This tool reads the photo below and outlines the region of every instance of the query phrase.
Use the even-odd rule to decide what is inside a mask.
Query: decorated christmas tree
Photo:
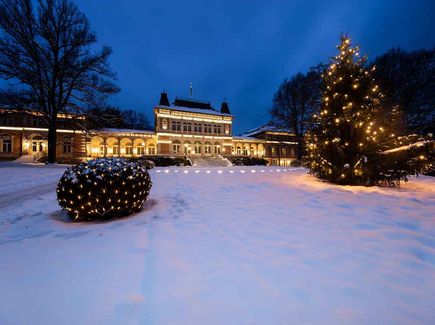
[[[420,153],[426,149],[430,155],[431,141],[414,137],[399,136],[397,127],[400,117],[399,107],[386,107],[383,103],[383,94],[372,75],[375,67],[368,68],[366,56],[360,56],[358,46],[352,46],[349,37],[342,35],[340,43],[337,47],[339,51],[338,55],[333,58],[323,74],[323,97],[320,111],[314,115],[314,129],[307,133],[308,163],[311,173],[322,179],[338,184],[371,185],[382,183],[396,185],[402,180],[407,180],[407,176],[416,173],[428,164],[428,156]],[[409,145],[412,143],[419,143],[422,145]],[[406,147],[404,143],[411,146]]]

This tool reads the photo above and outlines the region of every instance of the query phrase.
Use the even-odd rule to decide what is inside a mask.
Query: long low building
[[[212,107],[210,102],[178,97],[170,104],[167,94],[162,92],[158,106],[154,106],[155,130],[141,130],[108,128],[87,130],[86,125],[86,118],[75,115],[60,114],[58,119],[57,154],[59,162],[75,162],[91,158],[116,156],[123,157],[156,156],[184,156],[194,161],[196,158],[207,159],[238,156],[243,157],[249,156],[267,159],[270,165],[288,166],[295,157],[296,144],[293,134],[283,129],[268,125],[249,131],[240,136],[233,136],[233,118],[228,105],[225,101],[219,110]],[[0,159],[15,159],[25,155],[36,160],[46,155],[48,130],[41,114],[35,111],[10,109],[3,108],[0,112]]]

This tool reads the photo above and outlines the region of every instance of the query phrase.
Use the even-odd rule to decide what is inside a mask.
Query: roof
[[[156,132],[152,130],[145,130],[133,129],[115,128],[102,128],[97,130],[100,132],[111,133],[136,133],[149,134],[153,134]]]
[[[233,140],[246,141],[253,141],[260,142],[264,141],[264,140],[253,137],[245,136],[232,136]]]
[[[175,110],[179,111],[195,113],[206,114],[216,115],[223,116],[233,116],[230,114],[222,113],[214,109],[208,109],[194,108],[186,107],[172,106],[168,107],[164,106],[157,106],[158,108],[162,108],[171,110]]]
[[[242,136],[248,137],[251,136],[264,132],[275,132],[292,133],[290,129],[276,126],[269,124],[267,124],[248,131],[242,134]]]
[[[206,101],[189,98],[176,97],[174,102],[173,105],[176,106],[181,107],[196,108],[201,109],[214,110],[209,101]]]

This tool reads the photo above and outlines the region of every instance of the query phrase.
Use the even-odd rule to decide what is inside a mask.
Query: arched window
[[[214,154],[219,155],[221,152],[221,148],[220,143],[216,142],[215,144],[214,142]]]
[[[191,153],[191,143],[189,141],[185,141],[183,145],[184,149],[184,153],[188,155]]]
[[[195,142],[195,154],[201,154],[202,152],[202,146],[201,142]]]
[[[243,155],[247,156],[248,154],[249,146],[248,145],[244,145],[243,150]]]
[[[128,138],[124,138],[120,140],[121,152],[121,156],[131,156],[133,153],[133,149],[132,140]]]
[[[242,154],[242,150],[240,146],[237,146],[236,149],[236,153],[237,155],[241,155]]]
[[[256,147],[253,143],[250,147],[250,154],[251,156],[255,156],[256,154]]]
[[[133,149],[133,154],[140,156],[144,155],[145,153],[145,143],[143,139],[135,139],[133,143],[134,148]]]
[[[211,154],[211,147],[212,147],[211,143],[207,142],[204,144],[205,154]]]

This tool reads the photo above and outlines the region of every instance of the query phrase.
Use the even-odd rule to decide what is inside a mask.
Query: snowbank
[[[107,223],[83,224],[67,223],[56,202],[54,189],[63,169],[11,168],[5,173],[0,164],[0,183],[5,182],[7,190],[1,189],[0,220],[0,324],[44,323],[81,324],[152,324],[309,323],[434,323],[435,271],[435,180],[428,177],[413,179],[401,189],[336,186],[316,181],[302,169],[247,167],[209,168],[157,168],[150,171],[154,185],[145,209],[132,217]],[[23,200],[12,194],[13,200],[7,200],[9,191],[22,193]],[[26,196],[26,192],[34,193],[32,197]],[[38,185],[45,189],[38,193]]]

